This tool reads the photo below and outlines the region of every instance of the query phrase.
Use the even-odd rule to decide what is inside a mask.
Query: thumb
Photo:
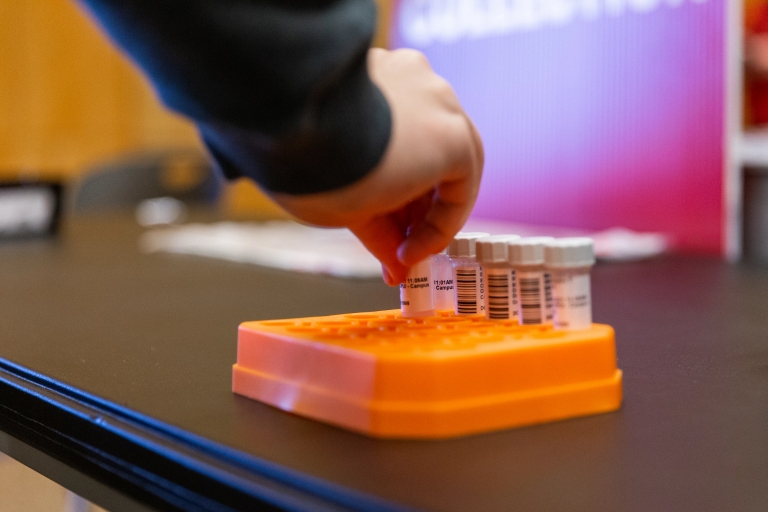
[[[389,286],[394,286],[402,282],[405,278],[408,268],[399,261],[397,255],[398,248],[403,242],[405,236],[399,222],[391,215],[375,217],[365,223],[348,227],[352,232],[375,257],[382,263],[384,280]]]

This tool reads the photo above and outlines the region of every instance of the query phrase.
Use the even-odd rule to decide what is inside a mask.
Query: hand
[[[433,71],[424,55],[414,50],[394,50],[370,49],[368,56],[369,75],[386,97],[392,113],[393,125],[389,145],[379,165],[361,180],[341,189],[322,193],[298,196],[272,194],[277,203],[300,220],[317,225],[348,227],[382,263],[384,280],[393,287],[404,280],[408,267],[445,248],[468,218],[477,196],[484,159],[482,142],[474,125],[462,108],[451,86]]]

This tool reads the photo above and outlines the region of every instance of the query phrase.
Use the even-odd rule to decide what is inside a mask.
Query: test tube
[[[496,235],[485,237],[477,240],[476,245],[477,260],[482,267],[485,286],[485,318],[496,320],[509,319],[516,319],[518,315],[517,296],[515,285],[514,271],[510,267],[508,260],[508,242],[521,238],[516,235]]]
[[[434,256],[432,269],[433,275],[433,299],[435,311],[454,311],[454,290],[453,271],[451,261],[446,249]]]
[[[435,315],[433,300],[432,268],[433,258],[430,256],[410,268],[404,281],[400,286],[400,297],[401,313],[403,317],[410,318],[426,317]]]
[[[482,232],[460,232],[454,238],[449,245],[447,250],[452,264],[455,295],[454,310],[457,315],[484,315],[484,289],[482,269],[476,260],[476,240],[489,234]]]
[[[592,323],[590,280],[590,271],[595,261],[593,239],[580,237],[557,239],[548,243],[545,248],[545,267],[551,273],[554,310],[553,322],[556,329],[582,329],[589,328]]]
[[[514,272],[518,297],[518,318],[521,325],[532,324],[551,324],[553,320],[551,277],[545,268],[545,245],[553,241],[553,237],[529,237],[515,240],[509,242],[509,262]]]

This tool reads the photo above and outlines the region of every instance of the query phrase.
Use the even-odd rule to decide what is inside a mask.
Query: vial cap
[[[476,250],[477,254],[477,261],[484,263],[499,263],[508,261],[508,243],[513,240],[519,239],[519,235],[495,235],[491,236],[487,236],[477,240],[477,246]]]
[[[542,265],[545,261],[545,246],[556,239],[552,237],[527,237],[522,239],[513,240],[508,243],[509,247],[509,263],[513,265]]]
[[[488,236],[488,233],[482,232],[458,232],[450,243],[447,249],[447,253],[450,257],[457,258],[475,258],[476,252],[476,240],[483,237]]]
[[[595,263],[594,247],[594,243],[591,238],[581,237],[568,238],[556,239],[548,243],[545,248],[545,263],[547,267],[558,268],[573,268],[577,267],[590,266]]]

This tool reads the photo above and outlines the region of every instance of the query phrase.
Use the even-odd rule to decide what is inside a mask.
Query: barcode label
[[[486,273],[488,304],[487,314],[490,319],[509,319],[510,293],[509,272],[505,271],[502,273],[493,273],[486,268]]]
[[[564,273],[552,276],[552,292],[554,308],[554,328],[559,329],[586,329],[592,324],[591,309],[591,302],[590,279],[589,273],[578,274]]]
[[[459,314],[478,314],[478,269],[474,268],[457,268],[455,281],[456,291],[456,312]]]
[[[521,314],[521,324],[538,324],[543,323],[543,309],[545,305],[543,303],[542,290],[543,273],[537,275],[529,276],[520,275],[519,280],[519,287]]]
[[[551,274],[545,271],[544,276],[545,315],[545,323],[553,323],[553,307],[552,284]]]
[[[400,288],[400,296],[401,312],[404,317],[425,316],[425,315],[434,314],[434,304],[432,278],[432,259],[428,258],[420,262],[410,268],[406,277]]]

